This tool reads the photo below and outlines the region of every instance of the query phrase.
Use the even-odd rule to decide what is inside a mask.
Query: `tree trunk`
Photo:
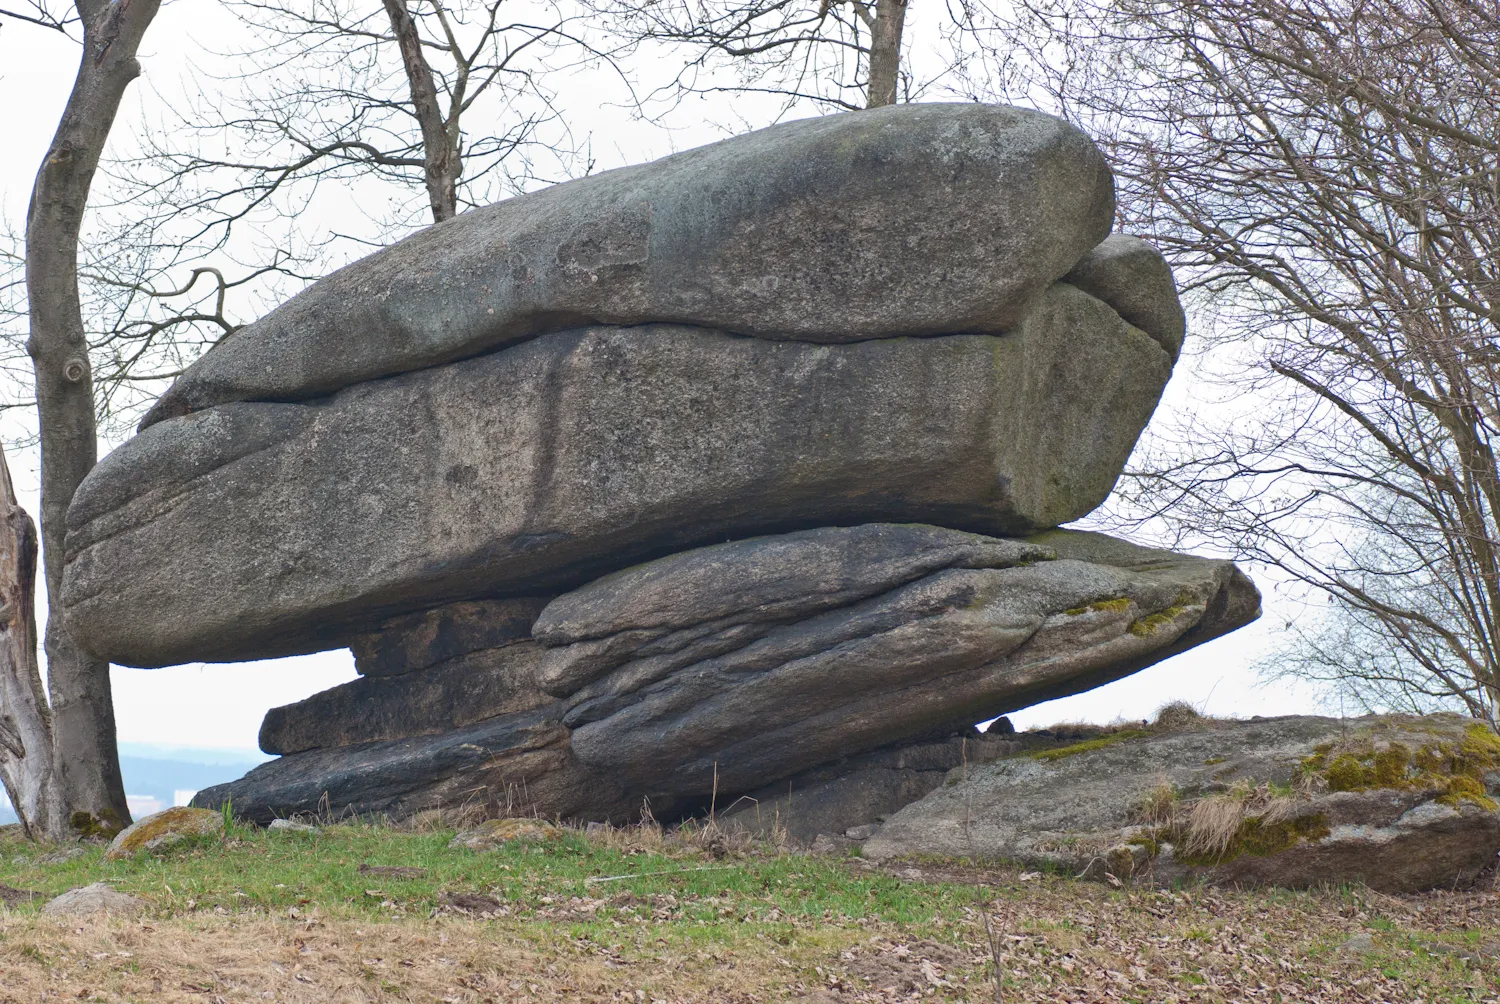
[[[423,137],[426,186],[434,221],[441,222],[456,216],[456,184],[460,161],[456,146],[450,140],[439,104],[433,74],[424,57],[418,31],[404,0],[383,0],[403,59],[414,109]]]
[[[45,640],[56,758],[73,828],[87,835],[108,835],[130,821],[119,769],[108,664],[88,657],[69,637],[61,617],[60,589],[64,555],[65,515],[76,488],[96,461],[96,426],[88,347],[82,321],[77,276],[77,244],[91,183],[126,87],[141,72],[135,54],[161,0],[76,0],[84,31],[83,51],[75,85],[34,185],[27,221],[26,272],[31,328],[27,349],[34,365],[41,445],[41,538],[49,611]]]
[[[29,515],[18,505],[4,455],[0,450],[0,779],[27,835],[33,840],[60,841],[69,836],[66,805],[55,765],[50,714],[38,666],[34,598],[37,551],[36,529]]]
[[[869,76],[867,90],[867,109],[895,104],[897,100],[902,35],[909,0],[877,0],[875,20],[871,26],[871,38],[869,54]]]

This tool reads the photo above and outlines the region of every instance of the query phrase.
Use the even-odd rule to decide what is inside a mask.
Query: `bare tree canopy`
[[[616,0],[584,0],[601,18],[601,30],[632,47],[641,43],[664,43],[686,56],[686,63],[665,90],[670,98],[688,93],[755,92],[776,96],[788,107],[804,101],[842,111],[887,105],[910,99],[917,86],[903,65],[902,55],[909,0]],[[728,67],[736,83],[726,83],[713,72]]]
[[[1500,703],[1500,469],[1494,450],[1500,413],[1500,8],[1481,0],[1054,0],[1043,0],[1012,17],[970,6],[968,25],[989,59],[970,67],[970,94],[987,97],[1002,79],[1010,90],[1044,94],[1104,144],[1119,177],[1120,227],[1155,239],[1178,268],[1220,369],[1232,417],[1192,416],[1173,430],[1157,429],[1119,511],[1164,520],[1180,539],[1198,537],[1279,568],[1327,600],[1328,613],[1281,669],[1336,683],[1362,703],[1420,709],[1455,704],[1493,721]]]
[[[547,85],[547,76],[593,55],[572,32],[574,18],[545,3],[533,3],[516,11],[503,0],[385,0],[383,7],[338,0],[251,0],[232,6],[256,43],[244,51],[221,54],[226,65],[245,69],[243,77],[221,77],[152,138],[131,173],[151,180],[133,195],[167,215],[188,215],[222,248],[243,220],[263,226],[268,213],[288,219],[303,214],[322,186],[376,181],[385,185],[360,207],[383,227],[374,237],[381,240],[420,222],[411,192],[425,191],[422,215],[435,222],[521,190],[541,172],[550,180],[575,165],[576,145]]]

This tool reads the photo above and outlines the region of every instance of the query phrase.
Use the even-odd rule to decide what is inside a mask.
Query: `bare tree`
[[[96,461],[96,421],[89,349],[82,316],[78,276],[78,242],[90,188],[124,92],[141,70],[135,54],[157,11],[160,0],[76,0],[76,15],[82,31],[82,53],[74,88],[35,181],[27,221],[25,264],[30,330],[26,346],[33,363],[41,450],[41,539],[50,611],[45,635],[55,764],[74,831],[109,834],[130,821],[118,764],[108,664],[91,658],[74,643],[61,619],[58,599],[63,565],[66,510],[78,485]],[[41,714],[24,702],[8,706],[11,714]],[[34,735],[44,723],[30,722],[23,733]]]
[[[662,43],[689,54],[684,67],[666,90],[673,95],[730,91],[766,93],[780,98],[789,106],[804,101],[838,110],[873,108],[909,100],[916,87],[901,58],[909,0],[640,0],[585,0],[603,19],[602,29],[633,49],[642,43]],[[726,84],[714,71],[727,68],[738,77],[736,83]]]
[[[167,129],[156,130],[141,158],[127,165],[129,175],[152,179],[131,195],[137,203],[154,202],[163,217],[200,221],[190,240],[212,234],[211,248],[230,247],[241,221],[257,219],[256,229],[264,233],[272,216],[295,222],[327,182],[366,187],[359,206],[378,226],[370,240],[382,240],[420,223],[407,193],[425,189],[425,216],[436,223],[524,188],[534,178],[539,158],[553,171],[573,164],[576,153],[569,130],[546,85],[547,76],[598,56],[572,32],[573,19],[552,7],[533,4],[512,20],[506,0],[386,0],[376,9],[347,0],[247,0],[233,8],[258,42],[247,51],[224,54],[229,64],[254,64],[242,79],[222,78],[223,94],[204,94]]]
[[[969,94],[1020,93],[1050,101],[1101,140],[1120,178],[1120,227],[1155,239],[1179,270],[1222,402],[1156,434],[1140,454],[1117,513],[1166,523],[1178,538],[1208,542],[1271,565],[1324,600],[1320,617],[1282,661],[1281,670],[1335,683],[1360,703],[1421,709],[1455,705],[1494,722],[1500,698],[1500,357],[1500,8],[1485,0],[1039,0],[1012,17],[969,4],[969,26],[985,58],[969,66]]]

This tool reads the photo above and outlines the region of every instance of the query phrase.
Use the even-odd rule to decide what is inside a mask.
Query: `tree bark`
[[[456,215],[456,185],[460,162],[457,147],[450,138],[438,100],[433,74],[424,57],[418,31],[404,0],[383,0],[403,59],[414,109],[423,136],[425,179],[434,221],[441,222]]]
[[[41,538],[49,611],[45,640],[56,758],[73,829],[88,835],[107,835],[130,822],[118,762],[108,663],[92,659],[71,640],[59,612],[66,511],[78,485],[97,460],[95,410],[88,347],[82,320],[77,271],[78,239],[91,184],[125,89],[141,70],[135,54],[161,0],[76,0],[84,31],[83,51],[75,85],[35,182],[27,218],[26,269],[31,329],[27,347],[35,372],[41,445]]]
[[[897,100],[902,35],[909,0],[877,0],[875,17],[871,26],[871,39],[869,53],[869,75],[867,91],[867,109],[895,104]]]
[[[0,450],[0,779],[29,839],[56,842],[69,836],[68,816],[55,763],[50,713],[38,665],[34,600],[37,551],[36,530],[30,516],[18,505],[4,454]]]

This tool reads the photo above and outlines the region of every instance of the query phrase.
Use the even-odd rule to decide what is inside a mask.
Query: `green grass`
[[[117,999],[138,1000],[162,971],[169,985],[213,986],[229,1002],[285,993],[287,1002],[317,1002],[331,981],[354,981],[374,992],[436,1000],[507,999],[521,983],[545,1000],[616,1000],[615,994],[656,987],[664,999],[758,1001],[796,998],[805,988],[843,983],[870,992],[899,984],[899,994],[855,999],[993,1000],[986,917],[1002,937],[1002,983],[1009,1001],[1048,1002],[1066,987],[1078,999],[1100,999],[1106,988],[1143,1002],[1172,994],[1220,1002],[1260,986],[1290,984],[1320,1000],[1498,1000],[1490,963],[1473,963],[1452,950],[1464,946],[1489,960],[1500,951],[1500,904],[1487,893],[1373,898],[1358,887],[1318,891],[1118,888],[1049,873],[928,859],[878,867],[854,858],[805,856],[761,844],[738,845],[651,830],[578,833],[479,852],[448,848],[453,831],[413,832],[369,825],[335,825],[310,833],[271,832],[235,825],[224,840],[200,840],[125,861],[105,861],[98,846],[67,860],[44,861],[49,851],[0,836],[0,883],[41,895],[0,915],[0,969],[27,989],[86,991],[106,967]],[[45,897],[99,880],[148,901],[145,921],[59,928],[35,913]],[[454,914],[445,906],[454,894],[491,897],[486,914]],[[1371,933],[1377,951],[1357,958],[1339,950],[1351,933]],[[406,876],[359,871],[360,865],[420,870]],[[944,983],[930,983],[922,966],[935,959]],[[212,959],[220,945],[235,946],[236,959]],[[724,986],[739,986],[740,996],[719,996]]]
[[[107,881],[118,890],[148,899],[159,913],[208,909],[284,914],[295,908],[348,918],[430,914],[449,893],[484,894],[498,899],[518,914],[557,912],[570,901],[673,896],[681,903],[666,922],[691,926],[715,923],[728,911],[737,919],[771,914],[804,921],[831,919],[917,925],[956,918],[975,901],[972,886],[911,884],[880,872],[852,870],[839,859],[769,854],[718,859],[688,846],[656,852],[600,845],[571,830],[557,840],[509,843],[494,851],[449,850],[452,831],[413,833],[367,825],[336,825],[311,833],[276,832],[236,826],[226,841],[202,840],[123,861],[106,861],[97,846],[70,861],[40,864],[44,851],[22,845],[1,845],[0,883],[50,896],[90,882]],[[359,872],[360,865],[422,870],[410,877]],[[606,904],[585,927],[605,925],[623,909]]]

